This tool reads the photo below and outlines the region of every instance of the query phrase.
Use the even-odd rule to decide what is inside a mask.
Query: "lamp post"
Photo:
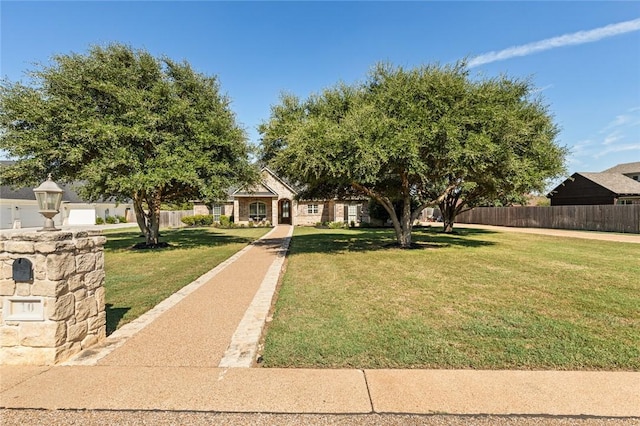
[[[63,191],[52,179],[51,173],[50,175],[49,173],[47,181],[43,182],[39,187],[33,190],[39,207],[39,213],[43,215],[46,218],[44,227],[38,231],[56,231],[60,229],[55,228],[55,226],[53,219],[59,212]]]

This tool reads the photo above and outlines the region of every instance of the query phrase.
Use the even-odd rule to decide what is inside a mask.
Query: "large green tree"
[[[305,185],[304,197],[357,194],[373,198],[385,208],[391,218],[399,246],[410,247],[413,224],[425,207],[440,205],[458,194],[467,194],[475,190],[479,195],[468,199],[491,199],[541,185],[562,171],[564,152],[555,142],[557,130],[545,107],[537,100],[531,99],[532,87],[528,82],[505,78],[472,80],[463,62],[452,66],[431,65],[409,70],[383,65],[376,66],[364,82],[349,86],[341,84],[302,100],[290,95],[283,95],[281,103],[272,107],[271,118],[260,126],[262,138],[262,160],[290,179]]]
[[[29,72],[30,80],[27,84],[3,81],[0,90],[0,148],[17,160],[14,166],[2,169],[2,181],[18,186],[36,185],[50,171],[58,181],[82,181],[79,191],[90,200],[112,198],[122,201],[132,199],[138,223],[149,245],[158,245],[159,216],[161,203],[177,203],[195,199],[213,200],[225,197],[225,190],[232,185],[250,182],[257,176],[248,159],[249,149],[244,131],[237,123],[228,98],[222,95],[216,78],[195,72],[187,62],[177,62],[165,57],[157,58],[145,51],[118,44],[112,44],[104,47],[94,46],[85,54],[67,54],[55,56],[50,63]]]
[[[465,141],[453,159],[459,166],[449,173],[445,182],[457,184],[439,204],[443,217],[445,232],[451,232],[456,216],[463,211],[479,206],[505,206],[523,202],[531,192],[543,192],[550,182],[565,172],[564,161],[568,150],[555,143],[558,131],[546,107],[539,98],[532,98],[535,90],[530,81],[502,78],[474,82],[471,87],[471,95],[467,121],[464,127]]]

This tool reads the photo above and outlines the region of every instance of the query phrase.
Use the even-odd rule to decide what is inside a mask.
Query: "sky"
[[[522,1],[506,2],[334,2],[96,1],[1,1],[0,76],[11,81],[27,81],[25,71],[47,63],[54,54],[85,53],[89,46],[119,42],[176,60],[187,60],[197,72],[217,77],[251,143],[259,144],[258,124],[269,119],[270,111],[284,91],[305,98],[339,82],[351,84],[364,80],[375,63],[382,62],[410,68],[434,63],[451,64],[466,57],[474,80],[502,75],[514,78],[530,78],[560,129],[557,142],[571,151],[567,159],[568,174],[581,171],[599,172],[620,163],[640,161],[640,2],[526,2]]]

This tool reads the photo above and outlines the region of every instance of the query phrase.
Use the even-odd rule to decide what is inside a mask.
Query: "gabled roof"
[[[232,193],[232,196],[236,196],[265,197],[277,197],[278,195],[277,193],[263,182],[261,182],[253,191],[243,187],[238,189]]]
[[[622,174],[606,172],[596,173],[583,172],[581,173],[575,173],[605,188],[618,195],[640,195],[640,182],[634,180]]]
[[[626,163],[619,164],[609,169],[603,171],[602,173],[614,173],[625,174],[640,173],[640,162],[632,162]]]
[[[276,174],[276,173],[266,166],[261,169],[261,171],[265,171],[272,175],[273,177],[281,183],[294,194],[299,194],[300,190],[290,183]]]

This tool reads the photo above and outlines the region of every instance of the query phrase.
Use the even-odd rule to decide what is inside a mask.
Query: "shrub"
[[[182,223],[183,223],[188,226],[193,226],[194,224],[194,216],[186,216],[181,218]]]
[[[105,221],[108,224],[116,224],[117,222],[117,218],[112,216],[106,216]]]
[[[96,217],[95,224],[97,225],[101,225],[105,223],[103,218],[101,217]]]
[[[231,218],[228,216],[224,215],[220,215],[220,219],[219,222],[221,227],[224,228],[229,228],[232,222]]]
[[[213,215],[194,215],[192,216],[186,216],[181,219],[182,222],[189,226],[211,226],[213,223]]]
[[[346,226],[348,225],[344,222],[337,221],[335,222],[331,222],[327,225],[331,229],[340,229],[348,227]]]
[[[371,226],[371,224],[370,223],[365,221],[361,221],[360,223],[360,227],[363,228],[370,228]]]
[[[265,226],[266,227],[272,227],[272,226],[271,222],[267,220],[267,222],[266,220],[264,224]]]
[[[116,216],[116,217],[118,221],[118,223],[127,223],[127,220],[125,216]]]
[[[249,221],[248,223],[248,227],[251,228],[255,227],[255,225],[254,221]]]
[[[350,227],[353,228],[355,228],[355,221],[352,220],[350,223]]]

